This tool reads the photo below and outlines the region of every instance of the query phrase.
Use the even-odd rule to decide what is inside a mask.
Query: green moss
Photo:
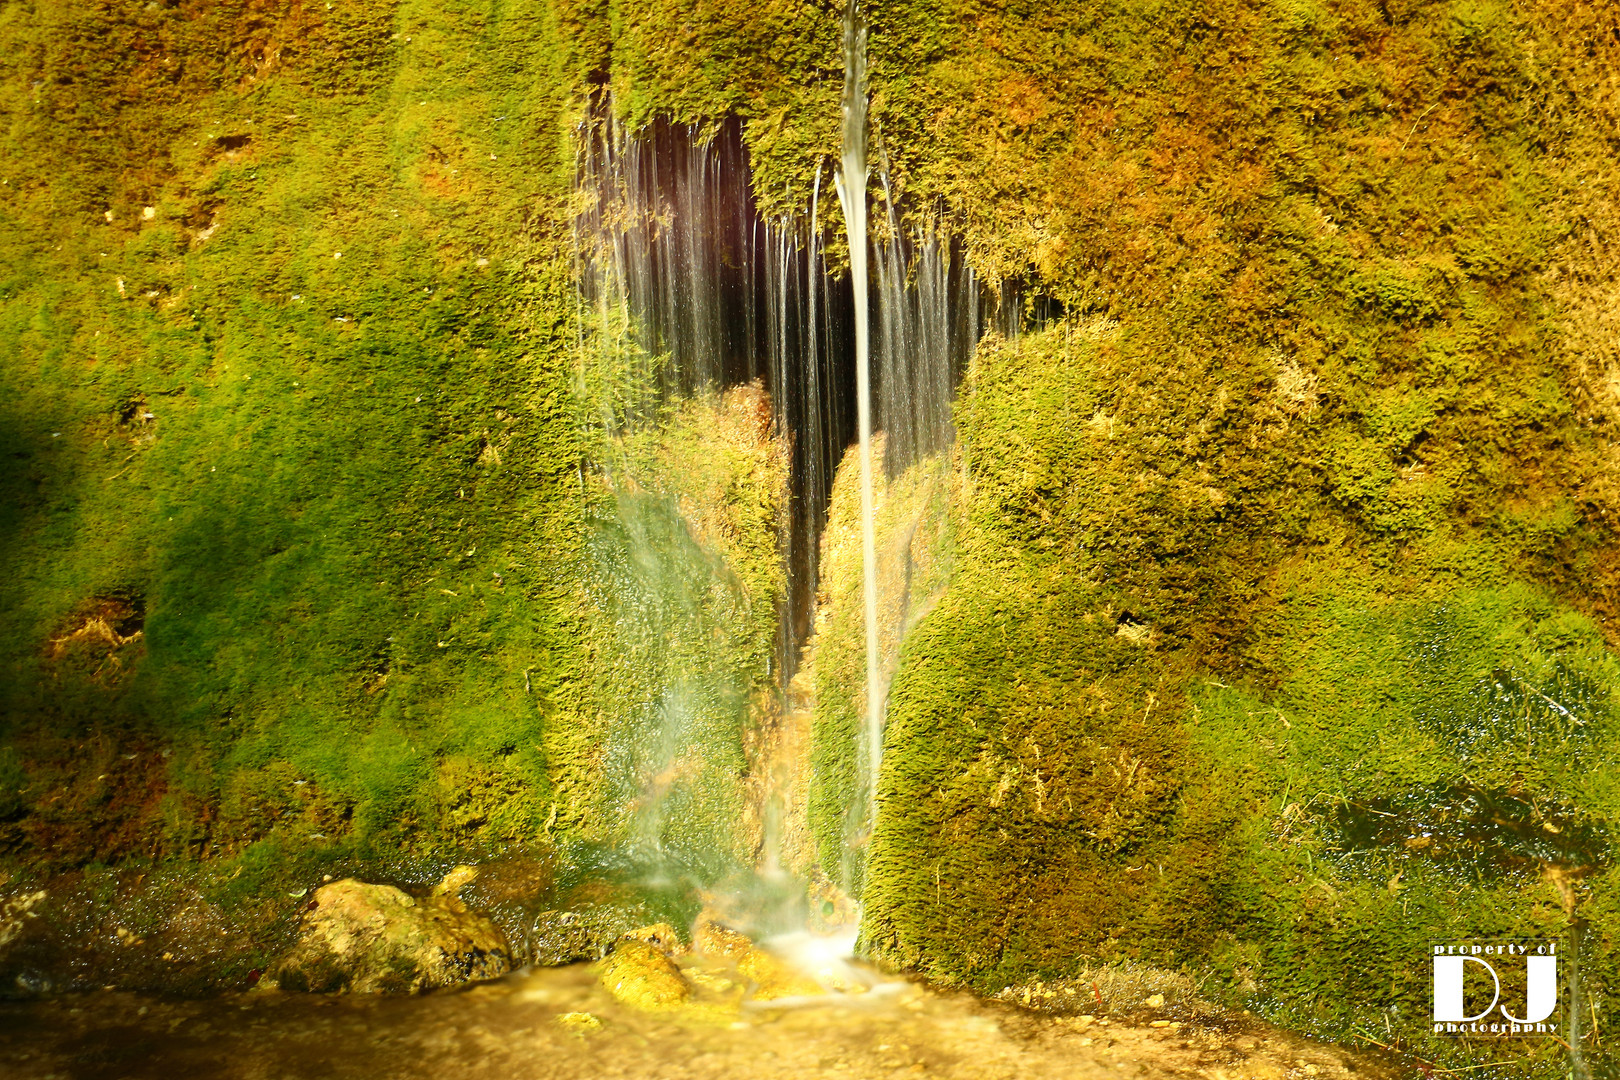
[[[814,634],[803,661],[813,705],[807,818],[820,871],[852,896],[860,896],[865,868],[863,854],[872,834],[870,776],[865,747],[866,659],[860,507],[858,489],[858,450],[851,448],[838,469],[821,548],[821,583]],[[954,478],[945,459],[918,461],[900,476],[888,477],[882,463],[885,445],[881,437],[874,449],[874,528],[879,559],[878,600],[880,669],[887,680],[894,674],[904,633],[938,601],[954,565],[954,530],[948,507]]]
[[[656,422],[593,437],[591,476],[582,495],[586,536],[582,582],[575,602],[585,653],[581,692],[548,728],[546,750],[559,779],[557,833],[637,848],[648,858],[658,849],[710,880],[750,860],[759,840],[757,819],[745,790],[750,736],[762,720],[761,699],[770,692],[778,614],[786,584],[777,533],[786,492],[786,447],[772,434],[770,404],[758,387],[740,387],[718,395],[654,405]]]
[[[1208,690],[1196,703],[1189,729],[1209,779],[1191,786],[1189,802],[1234,789],[1254,801],[1222,893],[1233,927],[1231,940],[1212,954],[1217,972],[1289,1023],[1343,1033],[1366,1029],[1363,1002],[1376,1001],[1412,1035],[1428,1007],[1429,988],[1420,959],[1431,940],[1488,936],[1556,937],[1573,946],[1571,908],[1591,924],[1579,956],[1587,986],[1608,985],[1615,975],[1598,880],[1562,894],[1557,871],[1538,873],[1537,862],[1602,868],[1611,859],[1605,845],[1555,856],[1520,839],[1499,816],[1473,833],[1444,817],[1439,792],[1460,787],[1510,792],[1540,815],[1569,812],[1573,819],[1536,828],[1576,834],[1575,822],[1596,823],[1599,835],[1617,811],[1612,781],[1619,670],[1591,623],[1523,585],[1389,598],[1335,584],[1305,589],[1289,605],[1300,618],[1290,642],[1299,660],[1275,695],[1263,699],[1231,689]],[[1416,824],[1390,844],[1346,848],[1344,814],[1388,798],[1416,800]],[[1428,1049],[1447,1060],[1467,1060],[1471,1049],[1438,1042]]]
[[[1198,397],[1192,379],[1143,385],[1129,374],[1153,339],[1120,325],[1074,324],[980,347],[957,410],[964,480],[950,491],[955,557],[948,589],[906,638],[890,691],[879,817],[864,878],[865,946],[884,961],[986,992],[1038,979],[1072,978],[1087,964],[1145,961],[1211,975],[1224,996],[1295,1026],[1344,1037],[1365,1030],[1366,1002],[1386,1011],[1409,1044],[1461,1064],[1471,1048],[1423,1042],[1426,943],[1437,936],[1571,936],[1572,918],[1601,919],[1596,883],[1560,892],[1557,867],[1607,867],[1606,840],[1590,851],[1529,846],[1505,824],[1473,825],[1451,804],[1458,791],[1499,792],[1532,820],[1601,837],[1619,809],[1612,781],[1620,671],[1596,624],[1509,568],[1529,535],[1500,518],[1458,519],[1464,495],[1407,502],[1392,459],[1445,415],[1424,392],[1374,392],[1359,415],[1290,417],[1281,376],[1269,398]],[[1346,812],[1367,805],[1400,805],[1469,832],[1469,857],[1430,855],[1397,839],[1348,848]],[[1282,488],[1315,429],[1330,448],[1326,482]],[[1594,920],[1581,955],[1587,986],[1609,985],[1616,961]],[[859,601],[857,569],[830,562],[826,596],[835,607]],[[1387,529],[1416,540],[1406,551],[1368,558]],[[1232,627],[1243,627],[1240,650],[1221,656]],[[1228,464],[1201,475],[1200,463],[1221,453]]]
[[[471,4],[436,14],[413,4],[342,4],[269,20],[229,5],[198,13],[56,5],[42,22],[6,22],[11,160],[50,155],[52,171],[7,174],[5,323],[8,461],[1,541],[7,554],[0,730],[19,750],[36,808],[8,827],[13,849],[32,862],[229,853],[277,834],[320,845],[352,831],[395,844],[482,842],[537,835],[547,818],[550,767],[535,749],[558,686],[581,662],[566,621],[566,588],[580,538],[569,495],[577,455],[568,387],[572,298],[560,233],[572,164],[561,131],[572,86],[550,74],[568,54],[550,28]],[[137,756],[132,829],[60,848],[36,803],[51,775],[93,800],[94,772],[79,779],[70,757],[86,741]],[[79,632],[110,597],[130,602],[116,641]],[[442,791],[473,759],[477,776],[460,797]],[[87,34],[105,39],[95,49],[64,48]]]
[[[26,790],[27,778],[20,759],[14,747],[7,746],[0,749],[0,817],[8,817],[18,812],[25,804],[22,797]]]

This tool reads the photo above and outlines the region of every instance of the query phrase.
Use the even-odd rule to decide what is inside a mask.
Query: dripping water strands
[[[770,675],[784,701],[810,630],[833,478],[852,444],[862,465],[863,602],[867,639],[865,705],[854,755],[859,778],[844,810],[849,859],[863,858],[874,818],[885,687],[876,608],[877,560],[875,528],[877,467],[890,479],[954,445],[949,403],[981,333],[1011,307],[983,288],[941,218],[903,214],[886,169],[878,170],[884,206],[870,230],[864,77],[864,28],[854,6],[846,12],[845,146],[836,167],[819,161],[800,213],[765,218],[755,202],[740,120],[688,126],[659,119],[632,131],[618,120],[606,92],[594,101],[579,129],[574,234],[579,297],[577,386],[589,468],[614,492],[628,488],[613,475],[620,439],[667,423],[683,403],[754,384],[768,396],[771,426],[789,458],[788,493],[779,540],[786,581]],[[690,704],[715,695],[671,682],[648,693],[660,706],[640,723],[634,746],[607,756],[647,780],[634,798],[645,843],[655,843],[671,824],[661,802],[674,787],[658,782],[705,724]],[[623,524],[625,566],[668,563],[665,545],[687,543],[674,520]],[[848,272],[830,267],[824,244],[824,191],[831,181],[850,232]],[[769,867],[782,823],[769,801],[761,809]],[[647,605],[637,619],[662,617]]]
[[[986,299],[976,274],[938,217],[908,225],[892,186],[886,153],[878,174],[884,206],[875,232],[867,198],[870,176],[868,106],[865,78],[867,29],[857,3],[852,0],[845,12],[845,80],[842,104],[842,154],[835,182],[847,230],[855,322],[855,361],[862,558],[862,600],[865,667],[864,700],[855,755],[857,779],[845,812],[845,886],[861,877],[853,862],[863,857],[876,823],[878,775],[882,758],[887,683],[907,615],[902,597],[899,626],[881,626],[879,593],[885,570],[878,558],[877,434],[881,433],[881,464],[884,477],[891,481],[931,458],[949,451],[957,439],[950,411],[956,388],[983,331]]]
[[[757,212],[739,120],[699,127],[658,120],[631,132],[614,119],[611,100],[603,95],[581,126],[577,183],[583,208],[574,221],[577,271],[583,307],[581,342],[583,401],[630,401],[601,422],[604,426],[625,414],[633,423],[658,419],[660,403],[757,381],[770,397],[776,431],[789,443],[791,500],[781,542],[789,582],[774,666],[784,686],[791,677],[808,631],[818,572],[818,539],[825,520],[834,470],[854,432],[849,282],[828,273],[819,230],[819,182],[808,222],[785,217],[767,221]]]
[[[604,421],[615,434],[656,418],[656,405],[676,397],[711,391],[761,378],[756,213],[747,180],[747,165],[735,121],[711,129],[661,122],[630,133],[615,119],[609,98],[597,101],[581,130],[577,181],[584,207],[574,220],[576,272],[583,304],[592,309],[580,318],[582,371],[597,376],[584,398],[605,410]]]
[[[877,401],[875,410],[884,438],[884,473],[891,478],[929,457],[949,451],[957,437],[950,410],[960,379],[981,333],[981,301],[976,274],[936,221],[905,236],[890,202],[887,240],[874,246],[874,278],[879,297],[873,353]]]
[[[627,435],[661,429],[691,403],[747,401],[766,408],[772,441],[789,457],[780,538],[786,585],[777,613],[776,649],[767,674],[785,689],[808,631],[818,569],[818,543],[837,460],[853,433],[848,282],[828,274],[818,231],[819,183],[812,204],[811,228],[793,218],[763,219],[755,203],[738,120],[701,127],[657,121],[633,132],[620,125],[605,94],[580,126],[574,235],[580,304],[576,393],[591,467],[617,494],[617,517],[593,530],[623,539],[592,563],[626,569],[604,585],[604,605],[629,614],[618,636],[663,641],[662,653],[679,652],[682,635],[695,655],[708,646],[702,627],[669,612],[723,591],[733,612],[774,599],[752,594],[717,560],[697,558],[698,533],[675,504],[651,508],[632,477],[617,478],[618,444]],[[713,743],[738,742],[752,723],[754,671],[700,659],[708,683],[691,686],[660,655],[631,660],[661,670],[653,685],[610,703],[602,760],[624,779],[617,806],[629,819],[619,831],[627,843],[656,855],[684,831],[677,803],[712,796],[681,777],[683,763],[710,755]],[[782,825],[769,798],[757,810],[767,845],[761,863],[769,869]],[[711,712],[722,699],[732,711],[730,729],[717,732]],[[649,590],[632,570],[663,567]],[[749,827],[734,814],[727,827],[743,839]],[[699,583],[674,582],[676,563]],[[707,730],[711,746],[699,745],[697,733]]]

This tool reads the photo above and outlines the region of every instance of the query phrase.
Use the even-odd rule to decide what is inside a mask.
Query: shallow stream
[[[1137,1077],[1290,1078],[1395,1077],[1401,1071],[1379,1058],[1276,1031],[1251,1018],[1143,1007],[1128,1017],[1056,1016],[874,976],[867,992],[749,1004],[714,988],[679,1010],[650,1013],[619,1004],[602,985],[592,964],[528,971],[455,992],[408,998],[247,993],[206,1000],[164,1000],[113,991],[0,1006],[0,1074],[16,1080],[179,1080],[183,1078],[503,1078],[833,1078],[896,1077],[999,1078]],[[701,976],[702,958],[684,958],[681,966]]]

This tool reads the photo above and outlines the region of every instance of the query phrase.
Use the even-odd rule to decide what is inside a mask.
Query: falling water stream
[[[846,11],[844,31],[845,77],[842,104],[842,157],[837,187],[848,231],[852,281],[854,289],[855,359],[857,386],[866,689],[866,711],[864,721],[864,752],[860,757],[868,820],[875,820],[876,778],[881,757],[883,692],[879,656],[879,631],[877,613],[877,577],[872,464],[872,392],[867,268],[866,145],[867,107],[865,88],[865,29],[855,0],[850,0]]]

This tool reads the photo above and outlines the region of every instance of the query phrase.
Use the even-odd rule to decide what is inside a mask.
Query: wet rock
[[[661,950],[647,942],[627,938],[618,943],[611,954],[602,962],[600,982],[620,1002],[638,1008],[653,1010],[675,1007],[685,1002],[690,994],[689,984],[679,969]]]
[[[686,950],[680,936],[673,926],[666,922],[660,922],[629,931],[624,938],[649,944],[658,949],[667,956],[676,957],[684,954]]]
[[[695,951],[710,955],[732,957],[740,957],[752,948],[752,941],[746,936],[719,923],[704,918],[694,927],[693,946]]]
[[[474,879],[464,884],[466,900],[480,909],[514,905],[526,906],[538,903],[546,907],[544,900],[552,894],[555,877],[555,856],[549,852],[513,852],[479,864]],[[448,877],[457,874],[454,869]]]
[[[702,918],[694,928],[693,947],[696,952],[706,955],[730,958],[735,961],[737,972],[755,984],[751,998],[756,1001],[823,994],[826,990],[820,983],[790,966],[775,956],[759,948],[745,935],[708,918]]]
[[[21,934],[28,921],[38,917],[33,909],[46,899],[47,893],[43,890],[37,890],[20,893],[0,902],[0,947],[5,946]]]
[[[737,970],[756,984],[751,995],[753,1001],[767,1001],[783,998],[819,995],[826,993],[823,987],[814,980],[795,970],[776,957],[756,947],[750,947],[737,959]]]
[[[478,877],[480,872],[477,868],[463,864],[455,867],[445,875],[443,879],[433,888],[432,893],[433,897],[448,896],[459,896],[462,888],[469,884]]]
[[[55,987],[50,977],[36,970],[27,970],[16,974],[14,981],[14,985],[17,992],[24,996],[43,996],[49,994]]]
[[[555,1021],[558,1025],[568,1030],[583,1034],[589,1032],[600,1030],[603,1022],[593,1014],[585,1012],[565,1012],[556,1016]]]
[[[559,901],[554,887],[555,861],[552,853],[519,851],[479,863],[470,875],[459,867],[448,873],[439,886],[454,893],[472,909],[484,915],[502,930],[511,946],[513,966],[533,964],[549,965],[572,962],[545,955],[534,955],[537,933],[542,940],[549,935],[548,920],[577,906]],[[585,958],[596,959],[601,953],[597,952]]]
[[[860,919],[859,905],[839,888],[824,880],[811,881],[808,892],[810,904],[810,930],[819,933],[830,933],[856,926]]]
[[[511,968],[507,941],[490,921],[473,913],[454,895],[444,894],[417,900],[396,888],[345,879],[318,888],[303,920],[297,945],[268,969],[257,987],[311,992],[410,993],[503,975]]]
[[[727,968],[714,968],[712,969],[688,969],[683,973],[697,987],[718,994],[725,995],[739,989],[739,985]]]
[[[584,960],[591,961],[600,960],[611,952],[616,941],[645,924],[647,912],[638,905],[603,904],[570,910],[549,910],[536,915],[528,937],[528,959],[534,966],[560,966]]]

